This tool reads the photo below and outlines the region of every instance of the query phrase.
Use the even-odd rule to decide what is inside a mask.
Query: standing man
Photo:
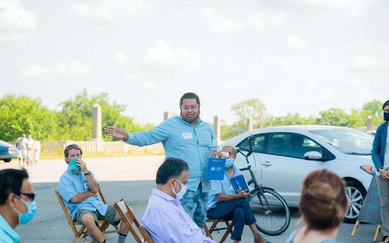
[[[372,159],[375,166],[378,172],[376,178],[377,184],[380,200],[381,207],[380,209],[382,222],[382,226],[381,233],[384,237],[382,242],[389,242],[389,137],[388,133],[389,119],[389,99],[382,106],[384,122],[377,128],[375,136],[373,143],[372,152]]]
[[[180,116],[173,117],[166,120],[154,128],[146,132],[128,133],[119,126],[113,127],[107,127],[105,130],[107,134],[133,145],[142,146],[149,145],[162,142],[165,151],[166,157],[172,157],[179,158],[187,162],[189,166],[189,171],[187,187],[188,189],[180,202],[184,209],[200,228],[204,226],[206,218],[206,213],[208,198],[208,193],[210,189],[210,181],[206,178],[208,160],[210,156],[210,152],[215,150],[217,147],[216,137],[213,128],[205,122],[200,119],[200,101],[197,95],[189,92],[184,94],[180,100]]]
[[[13,243],[18,243],[21,239],[14,229],[15,229],[18,224],[27,224],[35,216],[37,207],[34,199],[35,195],[32,185],[29,179],[27,171],[24,169],[20,170],[16,169],[4,169],[0,171],[0,242]]]
[[[16,147],[18,151],[18,154],[19,166],[21,166],[25,164],[27,155],[27,143],[28,141],[25,134],[23,132],[22,136],[17,139],[16,143]],[[22,159],[23,164],[20,163],[21,157]]]

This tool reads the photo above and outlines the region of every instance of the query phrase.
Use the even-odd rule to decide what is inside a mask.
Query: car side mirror
[[[304,155],[304,159],[309,160],[321,160],[323,158],[322,154],[316,151],[308,151],[310,152],[306,152]]]

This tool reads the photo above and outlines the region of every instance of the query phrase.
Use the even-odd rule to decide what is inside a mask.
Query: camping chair
[[[122,199],[118,202],[114,203],[114,205],[122,220],[122,222],[126,224],[137,243],[152,243],[154,242],[149,234],[146,229],[141,226],[135,215],[133,211],[123,199]]]
[[[213,239],[212,234],[212,232],[216,231],[225,230],[225,232],[220,241],[220,243],[224,242],[228,236],[232,231],[233,226],[231,220],[219,219],[207,219],[206,222],[211,222],[212,224],[210,228],[208,230],[207,224],[204,225],[204,230],[206,234],[206,236],[211,238],[212,239]],[[225,226],[218,226],[218,223],[220,223],[223,222],[225,223]]]
[[[68,209],[64,203],[62,198],[56,190],[54,191],[66,217],[69,225],[71,228],[76,239],[79,238],[85,238],[89,235],[85,226],[80,224],[77,222],[73,221],[73,220],[70,215],[70,213]],[[98,222],[98,226],[101,231],[105,234],[113,233],[117,232],[117,228],[116,230],[106,231],[109,225],[110,224],[103,220],[99,220]],[[104,196],[100,190],[99,189],[99,194],[103,203],[106,204],[106,201]]]

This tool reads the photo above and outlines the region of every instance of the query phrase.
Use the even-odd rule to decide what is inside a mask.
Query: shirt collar
[[[13,239],[16,239],[19,243],[20,238],[16,231],[11,227],[3,217],[4,216],[0,215],[0,229],[3,231]]]
[[[179,200],[175,198],[172,197],[166,193],[156,188],[153,188],[151,194],[158,197],[163,198],[163,199],[172,203],[178,206],[179,204]]]

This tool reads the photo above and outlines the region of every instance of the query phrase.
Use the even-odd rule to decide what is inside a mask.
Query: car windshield
[[[374,136],[364,132],[354,129],[350,129],[336,128],[334,129],[329,129],[311,130],[310,132],[323,139],[329,144],[338,150],[346,154],[355,155],[371,155],[372,144]]]

